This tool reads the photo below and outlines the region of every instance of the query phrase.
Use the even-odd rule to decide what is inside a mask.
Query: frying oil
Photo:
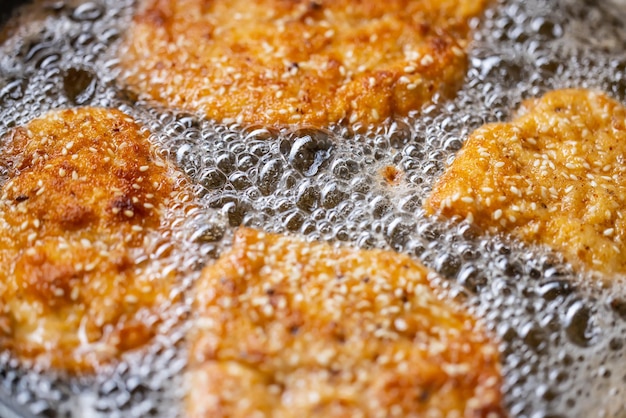
[[[522,100],[559,88],[582,87],[602,90],[626,104],[626,9],[622,0],[603,2],[564,0],[503,0],[493,5],[476,27],[466,82],[455,100],[439,102],[411,116],[382,127],[331,126],[326,129],[276,129],[264,127],[216,124],[199,116],[140,101],[118,83],[118,55],[125,28],[131,24],[134,7],[132,0],[40,1],[16,11],[6,23],[8,27],[17,26],[0,47],[0,135],[53,109],[88,105],[120,108],[148,128],[157,147],[186,173],[194,184],[198,205],[186,219],[176,220],[177,233],[186,242],[185,255],[172,260],[183,273],[179,291],[186,292],[202,267],[227,249],[235,227],[245,225],[273,232],[297,234],[307,239],[366,248],[382,248],[408,253],[441,274],[440,284],[451,297],[459,300],[477,314],[500,341],[505,378],[505,402],[512,417],[626,417],[626,283],[620,277],[603,284],[566,264],[558,254],[539,247],[525,245],[504,236],[479,235],[465,223],[453,224],[426,217],[420,205],[470,133],[484,123],[509,120]],[[170,331],[145,350],[95,377],[69,378],[25,367],[5,352],[0,358],[1,385],[18,401],[42,416],[176,416],[185,389],[181,377],[186,365],[184,337],[190,312],[189,303],[182,305]]]

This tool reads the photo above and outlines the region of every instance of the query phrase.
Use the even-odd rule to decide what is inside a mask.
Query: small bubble
[[[236,171],[236,160],[234,156],[230,153],[224,153],[219,155],[216,159],[216,166],[224,173],[228,175]]]
[[[598,330],[594,328],[591,310],[580,301],[579,301],[572,304],[567,311],[565,320],[566,322],[566,333],[571,342],[581,347],[588,347],[594,344],[597,338]]]
[[[271,128],[259,126],[253,126],[255,127],[250,127],[241,132],[245,142],[248,143],[255,141],[259,141],[263,143],[269,140],[272,140],[278,137],[279,133],[275,130]]]
[[[386,198],[381,196],[377,196],[376,198],[369,203],[373,217],[376,219],[380,219],[384,216],[390,213],[392,206],[390,201]]]
[[[519,339],[519,336],[517,332],[514,327],[509,324],[502,322],[497,325],[497,333],[502,341],[508,343],[512,343]]]
[[[287,230],[292,232],[296,232],[300,229],[303,224],[305,220],[304,216],[299,212],[293,212],[284,217],[283,224]]]
[[[415,228],[415,225],[413,221],[402,217],[397,218],[393,219],[389,223],[387,229],[387,240],[393,248],[398,250],[402,248],[406,245],[409,240],[411,235]]]
[[[44,8],[51,11],[58,12],[64,9],[66,5],[64,0],[58,0],[56,1],[52,0],[45,3],[44,4]]]
[[[283,166],[279,160],[274,159],[269,161],[264,164],[259,173],[257,183],[259,189],[263,195],[268,195],[272,193],[278,186],[281,177],[283,173]]]
[[[22,49],[23,59],[25,63],[30,63],[39,61],[50,53],[50,51],[54,51],[56,49],[56,45],[50,40],[42,39],[38,39],[36,40],[32,40],[24,45]]]
[[[241,225],[246,214],[250,209],[250,205],[246,202],[241,201],[235,196],[224,193],[221,195],[216,196],[208,202],[209,207],[222,210],[226,214],[231,227],[236,227]]]
[[[56,68],[57,64],[61,61],[61,55],[57,53],[51,53],[42,56],[40,60],[35,64],[35,68],[39,69],[43,69]]]
[[[85,48],[93,44],[96,40],[95,36],[91,33],[86,32],[82,32],[77,35],[71,40],[71,44],[74,48],[78,49]]]
[[[571,294],[574,290],[573,286],[568,282],[564,280],[555,280],[544,283],[540,285],[537,291],[540,296],[549,301],[555,300],[558,297],[563,297]]]
[[[292,134],[288,143],[283,143],[283,151],[289,149],[287,157],[290,164],[304,175],[309,177],[315,175],[325,164],[330,158],[333,147],[332,141],[329,138],[329,134],[321,130],[304,129],[296,131]]]
[[[626,302],[623,298],[615,297],[617,298],[613,298],[610,302],[610,306],[616,314],[617,313],[622,320],[626,320]]]
[[[359,171],[360,167],[358,163],[351,159],[337,159],[332,165],[331,170],[334,176],[339,179],[344,180],[352,180]]]
[[[461,285],[462,285],[472,292],[476,293],[480,291],[481,288],[487,284],[487,278],[475,267],[470,265],[460,269],[457,275],[457,279]]]
[[[388,138],[389,143],[393,148],[398,149],[402,149],[405,145],[409,143],[412,138],[413,134],[412,128],[410,124],[404,121],[396,120],[391,123],[384,137]]]
[[[609,342],[609,348],[614,351],[621,351],[624,346],[623,340],[620,338],[612,338]]]
[[[355,177],[350,184],[350,189],[352,192],[353,199],[355,199],[355,195],[358,194],[365,195],[370,192],[372,186],[372,182],[370,178],[364,177]]]
[[[73,20],[80,22],[85,21],[94,21],[98,19],[103,16],[105,10],[101,5],[91,2],[85,2],[80,5],[73,10],[70,16]]]
[[[228,179],[235,189],[235,190],[244,191],[248,189],[252,186],[252,183],[246,174],[239,172],[235,172]]]
[[[327,209],[331,209],[335,207],[340,203],[346,199],[347,199],[348,195],[342,190],[339,187],[335,182],[331,182],[324,186],[321,192],[321,205]]]
[[[463,142],[460,138],[454,137],[448,137],[444,142],[443,148],[450,151],[456,151],[460,150],[463,144]]]
[[[252,154],[245,154],[237,157],[237,165],[239,169],[240,170],[245,172],[256,166],[258,162],[258,157]]]
[[[414,213],[421,208],[422,204],[422,200],[419,196],[415,195],[411,195],[400,199],[398,205],[401,210],[407,213]]]
[[[458,257],[454,256],[449,253],[445,253],[439,255],[435,260],[435,270],[439,272],[443,277],[450,278],[456,277],[458,273],[461,266],[461,262]],[[478,284],[475,281],[474,284]],[[478,290],[476,287],[474,289]]]
[[[537,324],[530,323],[523,326],[520,330],[520,335],[523,339],[524,344],[531,349],[536,352],[541,354],[546,352],[548,345],[548,337],[544,329]]]
[[[296,205],[301,209],[307,211],[311,211],[317,207],[320,196],[320,194],[318,189],[309,183],[306,183],[299,187],[297,196],[296,201]]]
[[[0,89],[0,103],[10,99],[14,100],[18,100],[24,97],[28,82],[28,80],[24,78],[20,78],[9,81]]]
[[[561,37],[563,34],[563,30],[561,26],[557,23],[551,21],[542,17],[537,17],[532,20],[530,25],[532,29],[540,35],[547,39],[553,39]]]

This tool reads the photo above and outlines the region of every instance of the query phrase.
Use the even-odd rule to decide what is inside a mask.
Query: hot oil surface
[[[132,0],[78,3],[72,1],[40,2],[7,21],[9,29],[16,18],[21,21],[0,47],[0,134],[55,108],[85,105],[116,107],[131,115],[152,131],[154,143],[192,179],[200,205],[178,221],[176,233],[187,243],[187,255],[174,261],[186,274],[180,290],[188,289],[199,268],[228,246],[233,229],[240,224],[275,232],[292,232],[314,239],[368,248],[386,248],[408,253],[450,279],[441,279],[442,286],[484,318],[490,329],[501,339],[505,374],[505,395],[512,417],[626,416],[623,388],[626,375],[624,336],[626,332],[626,285],[621,279],[605,286],[564,264],[558,255],[500,237],[479,236],[466,224],[452,225],[424,217],[421,205],[435,181],[469,134],[484,123],[509,119],[522,100],[556,88],[585,87],[603,90],[626,103],[626,17],[622,0],[598,6],[585,1],[502,1],[489,10],[476,30],[466,84],[455,100],[430,106],[417,115],[383,127],[330,127],[326,129],[283,129],[215,124],[193,115],[142,103],[117,85],[119,41],[132,18]],[[171,332],[141,353],[95,378],[69,379],[23,368],[6,353],[0,360],[4,388],[19,401],[41,415],[170,416],[180,409],[181,375],[186,363],[183,340],[189,309],[183,304]]]

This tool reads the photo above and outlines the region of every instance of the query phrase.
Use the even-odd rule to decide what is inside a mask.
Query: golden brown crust
[[[172,270],[159,271],[156,257],[148,257],[157,246],[169,244],[169,240],[161,237],[164,227],[163,216],[172,193],[182,193],[182,177],[154,153],[143,130],[127,116],[116,110],[86,108],[49,113],[24,127],[15,129],[5,137],[0,156],[0,165],[8,168],[8,179],[2,188],[0,199],[0,300],[3,326],[0,344],[13,350],[22,359],[33,359],[44,365],[73,372],[87,371],[116,358],[123,352],[146,343],[155,332],[161,304],[170,303],[167,299],[176,275]]]
[[[144,96],[174,106],[202,112],[211,119],[271,125],[311,124],[321,126],[340,121],[375,123],[395,115],[404,115],[430,102],[435,94],[452,96],[464,78],[469,31],[468,20],[480,14],[486,6],[487,0],[449,0],[441,1],[393,0],[381,2],[374,0],[255,0],[145,0],[137,15],[126,42],[127,48],[121,57],[126,83]]]
[[[500,389],[501,380],[497,348],[471,316],[436,296],[429,284],[426,269],[406,256],[389,252],[335,249],[325,244],[303,242],[289,237],[265,234],[248,229],[239,229],[231,250],[222,256],[216,264],[205,269],[197,286],[195,306],[198,317],[191,339],[188,408],[189,417],[308,416],[338,417],[349,416],[463,416],[467,417],[502,416]]]
[[[548,93],[542,99],[525,101],[519,117],[508,123],[486,125],[472,134],[453,163],[438,181],[425,205],[427,211],[449,217],[469,218],[478,226],[492,232],[507,232],[527,242],[545,244],[563,252],[568,260],[608,274],[626,273],[626,166],[623,159],[626,154],[626,108],[602,93],[583,90],[561,90]]]

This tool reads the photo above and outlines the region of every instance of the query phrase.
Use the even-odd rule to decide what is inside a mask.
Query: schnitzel
[[[124,72],[124,82],[141,97],[158,101],[166,105],[199,112],[217,121],[269,125],[314,125],[319,127],[338,122],[380,123],[389,117],[405,115],[431,102],[435,96],[453,96],[465,77],[471,18],[479,16],[486,7],[487,0],[392,0],[381,2],[370,0],[228,0],[146,0],[141,2],[120,57]]]
[[[493,233],[506,232],[528,243],[543,244],[563,253],[568,261],[607,274],[622,274],[626,272],[626,107],[601,92],[571,89],[550,92],[541,98],[524,101],[520,116],[507,123],[489,124],[475,131],[468,139],[452,164],[436,183],[424,206],[428,213],[467,219],[479,227]]]
[[[190,338],[188,413],[190,417],[236,417],[269,416],[277,417],[436,416],[502,417],[500,388],[501,382],[498,349],[474,318],[450,301],[440,300],[429,283],[427,269],[406,256],[390,252],[336,248],[320,243],[308,243],[286,236],[266,234],[249,229],[239,229],[233,247],[214,264],[204,270],[196,288],[194,309],[198,316]]]
[[[167,257],[176,245],[168,236],[164,215],[169,209],[170,198],[177,195],[179,200],[186,194],[184,176],[156,154],[148,141],[148,133],[126,115],[116,110],[82,108],[48,113],[24,126],[13,129],[4,139],[0,151],[0,166],[4,168],[6,177],[0,193],[0,346],[8,347],[21,359],[34,361],[43,366],[73,372],[88,372],[149,341],[156,331],[167,306],[173,302],[169,297],[177,272],[167,264]]]

